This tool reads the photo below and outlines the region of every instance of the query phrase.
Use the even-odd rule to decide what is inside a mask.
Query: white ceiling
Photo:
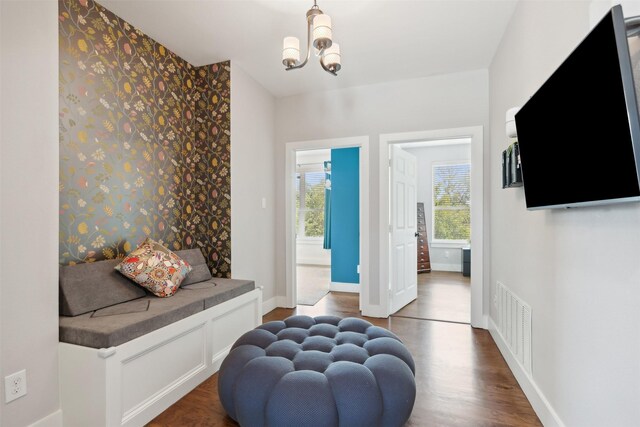
[[[488,68],[518,0],[318,0],[319,7],[332,18],[334,40],[340,44],[342,55],[342,68],[337,78],[324,72],[313,54],[308,64],[300,70],[285,71],[280,59],[283,36],[296,35],[306,45],[306,12],[313,4],[312,0],[99,0],[97,1],[194,65],[203,65],[231,59],[277,97],[301,93]]]

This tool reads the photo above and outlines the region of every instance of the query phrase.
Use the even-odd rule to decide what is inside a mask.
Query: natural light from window
[[[456,163],[438,164],[433,164],[433,198],[432,203],[433,207],[432,224],[433,234],[433,243],[469,244],[470,234],[470,162],[456,162]]]
[[[297,238],[319,238],[323,237],[324,229],[325,182],[325,174],[322,163],[315,165],[304,165],[304,167],[299,168],[296,174],[296,212]]]

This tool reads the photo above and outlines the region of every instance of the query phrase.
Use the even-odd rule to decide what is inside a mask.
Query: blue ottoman
[[[402,426],[410,416],[416,396],[415,365],[411,355],[398,337],[389,331],[358,318],[341,318],[333,316],[292,316],[283,321],[268,322],[245,334],[236,341],[221,367],[219,374],[219,397],[228,415],[244,427],[296,427],[381,426],[385,427]]]

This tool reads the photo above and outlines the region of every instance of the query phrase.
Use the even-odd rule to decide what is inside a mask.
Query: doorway
[[[467,144],[470,149],[470,161],[466,166],[460,161],[444,161],[439,165],[431,165],[425,173],[447,176],[466,175],[471,183],[468,198],[469,213],[467,218],[470,226],[468,237],[460,238],[452,238],[442,233],[442,227],[436,227],[436,236],[430,236],[431,241],[435,240],[441,250],[436,260],[437,269],[444,270],[450,269],[459,262],[462,270],[466,259],[470,275],[468,279],[459,272],[452,272],[462,277],[458,284],[461,291],[466,287],[469,296],[468,321],[475,327],[487,328],[487,318],[484,314],[483,265],[483,127],[471,127],[454,129],[381,135],[380,140],[380,168],[390,173],[380,173],[380,232],[382,236],[388,236],[387,244],[380,244],[381,259],[388,262],[381,262],[380,269],[381,282],[388,285],[388,291],[380,294],[388,296],[387,304],[390,315],[404,307],[403,301],[399,304],[394,300],[398,289],[410,287],[410,280],[404,279],[397,272],[398,260],[394,253],[395,233],[394,213],[397,209],[397,200],[393,200],[394,194],[394,155],[402,146],[408,147],[419,142],[423,147]],[[415,299],[421,286],[432,280],[442,286],[451,285],[451,272],[444,271],[430,276],[418,275],[418,285],[412,291]],[[476,250],[463,252],[462,248],[471,242]],[[424,197],[423,203],[428,203],[433,209],[433,196]],[[466,318],[453,317],[445,320],[465,323]],[[405,307],[410,314],[416,314],[420,307]],[[430,216],[431,234],[434,233],[434,215]],[[436,222],[453,213],[439,214]],[[412,272],[417,272],[415,263]],[[407,273],[406,278],[412,277]]]
[[[340,149],[353,149],[357,154],[356,160],[357,170],[355,180],[352,176],[345,181],[345,186],[339,184],[340,179],[335,170],[336,164],[331,164],[328,171],[323,161],[323,171],[325,175],[325,190],[330,188],[332,192],[332,200],[344,197],[343,190],[355,182],[357,194],[356,201],[357,206],[355,223],[346,223],[347,229],[356,234],[355,252],[351,249],[348,255],[338,257],[340,261],[346,260],[350,262],[346,268],[346,273],[336,273],[337,264],[335,256],[338,243],[343,243],[344,238],[337,242],[331,242],[331,253],[335,259],[328,264],[334,271],[329,273],[326,268],[326,257],[324,261],[322,287],[326,282],[326,274],[330,273],[329,291],[358,293],[362,310],[366,311],[364,301],[368,301],[369,271],[369,252],[363,248],[369,248],[369,137],[355,137],[335,139],[286,143],[285,184],[285,197],[286,269],[286,307],[295,307],[299,300],[298,294],[302,291],[299,282],[305,280],[305,274],[321,276],[315,267],[305,263],[306,254],[298,250],[298,237],[300,233],[301,222],[298,197],[296,191],[300,184],[300,173],[298,165],[305,162],[299,160],[312,151],[328,153],[333,150],[335,159],[335,152],[339,151],[343,154],[350,151]],[[355,276],[357,280],[340,280],[344,275]],[[319,185],[312,177],[311,187]],[[345,226],[339,222],[331,221],[332,225]],[[310,234],[319,234],[318,230],[312,230]],[[342,162],[348,155],[339,156]],[[323,227],[322,241],[326,238]],[[332,213],[338,210],[331,206]],[[353,220],[353,212],[348,216]],[[308,227],[313,228],[313,220]]]
[[[301,305],[314,305],[329,292],[331,280],[331,252],[329,239],[330,233],[331,166],[331,149],[319,149],[317,150],[302,150],[296,152],[296,179],[295,192],[296,214],[295,220],[296,238],[296,277],[297,291],[296,304]]]
[[[417,290],[416,299],[395,311],[394,316],[470,324],[470,275],[463,255],[470,250],[471,211],[470,198],[471,138],[454,139],[421,141],[395,144],[391,149],[400,150],[415,159],[416,169],[416,188],[415,203],[417,210],[416,252],[418,262],[410,265],[408,274],[416,277]],[[395,203],[392,190],[392,212]]]

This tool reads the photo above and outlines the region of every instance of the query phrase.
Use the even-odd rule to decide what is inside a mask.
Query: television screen
[[[570,207],[632,201],[640,201],[639,164],[640,148],[640,125],[630,56],[622,10],[619,5],[612,9],[519,111],[515,116],[527,209]]]

